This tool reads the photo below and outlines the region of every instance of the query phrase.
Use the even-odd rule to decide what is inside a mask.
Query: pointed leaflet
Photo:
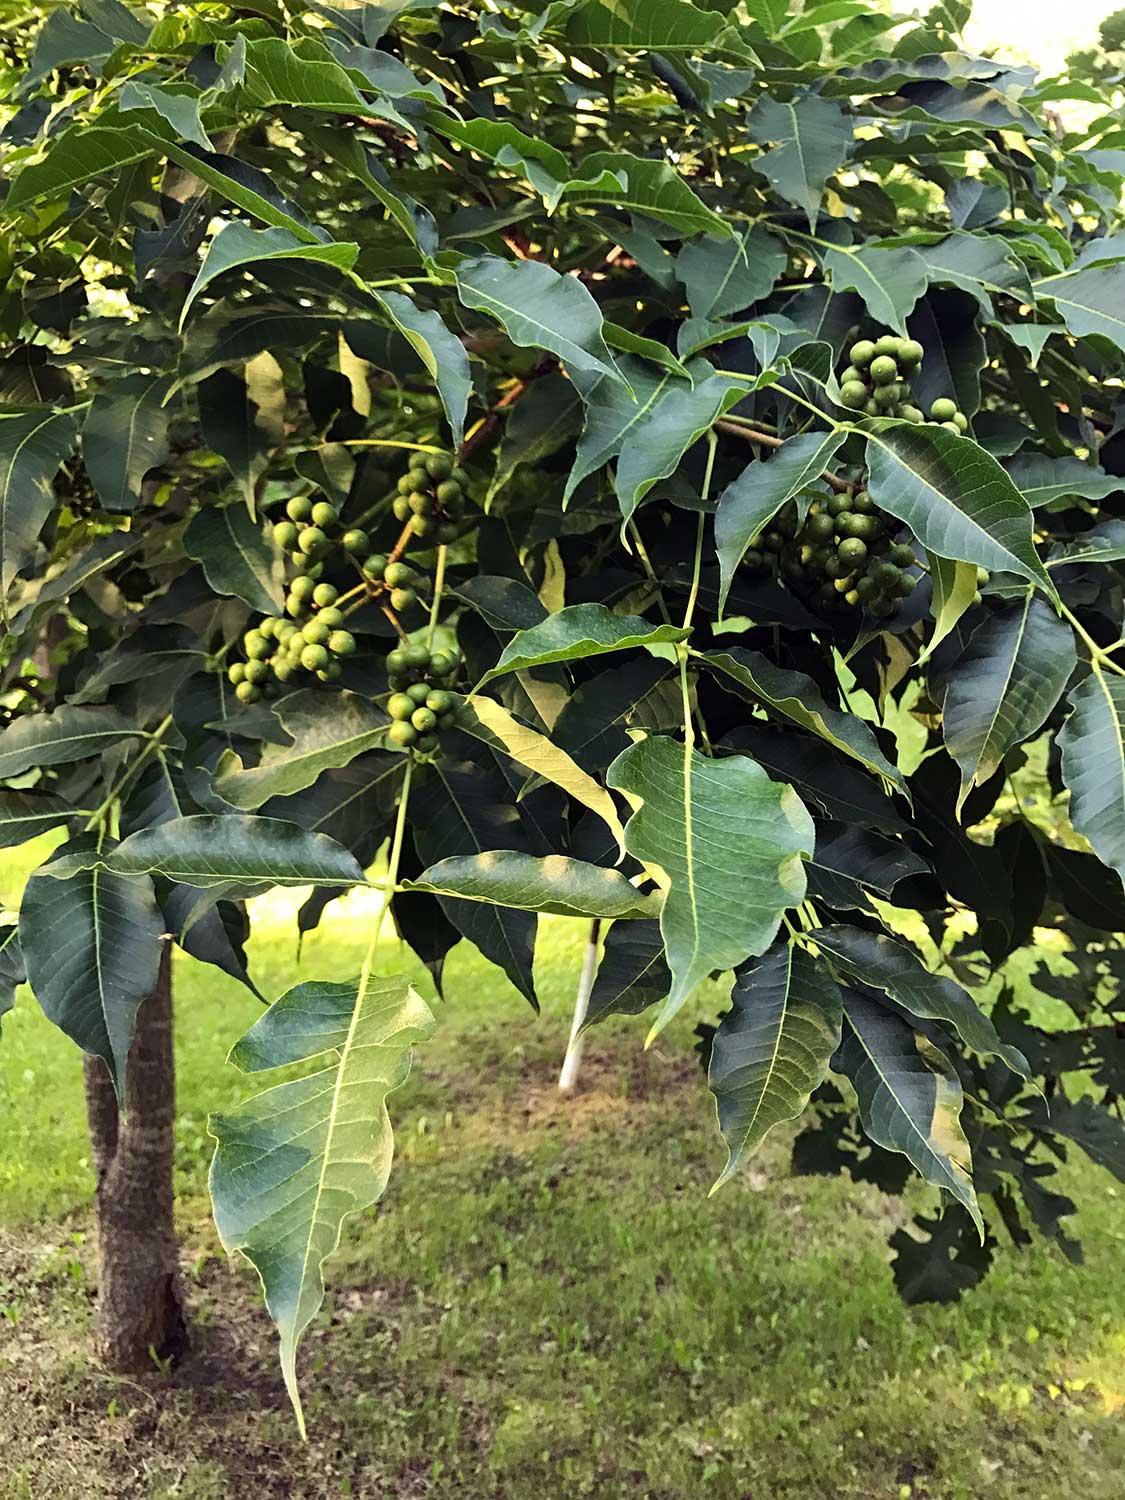
[[[849,116],[835,103],[812,93],[799,95],[784,104],[766,95],[759,98],[746,124],[751,140],[760,145],[778,143],[751,160],[753,168],[765,175],[782,199],[803,209],[814,232],[825,183],[846,158],[853,141],[853,128]]]
[[[929,866],[901,841],[887,838],[870,830],[848,824],[818,823],[815,852],[809,862],[807,871],[810,894],[837,908],[871,909],[864,894],[866,888],[889,900],[898,881],[929,872]]]
[[[95,396],[82,429],[82,449],[86,472],[106,509],[115,512],[133,512],[141,498],[141,484],[148,471],[164,462],[168,452],[168,430],[172,411],[164,404],[173,384],[173,377],[157,373],[130,375]]]
[[[550,615],[541,623],[518,633],[504,649],[495,667],[485,674],[478,687],[509,672],[550,663],[582,659],[610,652],[684,640],[691,632],[667,624],[656,626],[638,616],[615,614],[602,604],[580,604],[564,608]]]
[[[646,697],[671,669],[668,662],[650,656],[608,668],[574,687],[551,729],[552,740],[570,754],[583,768],[592,773],[605,768],[630,742],[624,726],[629,717],[640,718],[638,710]]]
[[[1015,296],[1022,302],[1032,302],[1031,288],[1025,266],[1016,260],[1009,245],[998,236],[966,233],[951,235],[934,245],[918,247],[918,253],[926,265],[931,282],[951,284],[975,298],[983,317],[990,318],[994,315],[990,292]]]
[[[917,658],[917,664],[924,664],[933,654],[936,649],[956,627],[961,619],[977,598],[978,580],[976,565],[970,563],[950,560],[927,550],[926,557],[932,588],[931,610],[934,618],[934,627],[924,649]]]
[[[0,735],[0,780],[7,780],[35,767],[69,763],[98,755],[127,739],[145,733],[141,728],[130,723],[118,710],[108,707],[73,707],[65,704],[50,714],[35,713],[21,717]]]
[[[973,441],[937,428],[877,419],[865,427],[869,468],[868,488],[877,505],[907,524],[927,549],[947,559],[974,563],[993,571],[1012,571],[1053,593],[1051,582],[1034,548],[1030,508],[999,463]]]
[[[1091,672],[1070,695],[1071,713],[1058,736],[1062,759],[1062,778],[1070,792],[1069,814],[1073,827],[1088,840],[1102,861],[1125,879],[1125,678],[1099,670]]]
[[[23,167],[13,182],[5,201],[6,210],[22,209],[44,197],[63,197],[76,186],[104,173],[118,172],[121,168],[163,149],[160,140],[147,129],[121,125],[90,125],[82,122],[50,138],[44,159]]]
[[[627,794],[636,810],[626,828],[626,849],[654,870],[666,893],[660,924],[674,982],[652,1032],[662,1029],[711,970],[733,968],[750,956],[764,951],[775,936],[785,910],[803,900],[806,884],[801,856],[813,850],[813,822],[792,789],[774,784],[760,767],[743,755],[714,760],[666,736],[654,736],[628,747],[608,769],[607,784]]]
[[[671,986],[672,977],[665,958],[663,939],[658,921],[639,920],[615,923],[609,928],[581,1031],[611,1016],[639,1014],[666,997]]]
[[[562,196],[564,202],[590,204],[601,203],[616,210],[647,216],[688,235],[703,232],[725,236],[732,233],[723,219],[705,206],[671,164],[667,161],[640,158],[627,152],[598,152],[581,160],[575,170],[577,180],[567,182]]]
[[[792,785],[806,803],[812,803],[832,819],[893,833],[904,831],[907,825],[880,784],[853,762],[841,759],[825,740],[780,729],[759,719],[744,723],[724,737],[722,745],[751,755],[777,779]]]
[[[163,922],[155,902],[152,882],[147,875],[118,875],[103,869],[82,869],[64,879],[54,879],[54,862],[39,869],[27,883],[20,910],[20,939],[29,983],[45,1015],[87,1052],[104,1058],[120,1100],[124,1095],[125,1069],[138,1009],[155,988],[160,963]],[[78,851],[84,841],[75,841],[60,852]]]
[[[1000,766],[1008,750],[1034,736],[1056,705],[1077,662],[1074,633],[1048,603],[1029,590],[1024,600],[990,614],[974,633],[949,675],[943,706],[943,733],[948,750],[961,768],[962,781],[958,812],[971,788],[986,781]]]
[[[818,252],[835,294],[851,290],[857,291],[874,320],[905,337],[907,320],[927,286],[926,265],[919,254],[911,248],[887,248],[872,244],[857,250],[844,247],[820,247]]]
[[[169,124],[177,135],[198,145],[205,150],[212,151],[214,146],[200,120],[200,97],[190,94],[181,94],[137,80],[130,80],[122,90],[119,99],[119,109],[123,114],[135,110],[154,110]]]
[[[857,1093],[863,1130],[880,1146],[905,1155],[928,1182],[947,1190],[968,1210],[983,1237],[983,1225],[970,1174],[971,1154],[959,1119],[963,1095],[957,1075],[940,1050],[894,1014],[850,990],[844,990],[844,1040],[833,1066],[850,1079]]]
[[[713,651],[699,658],[711,670],[732,680],[748,695],[800,726],[813,732],[901,790],[906,790],[901,773],[882,753],[870,727],[858,716],[828,707],[814,681],[805,674],[777,667],[760,653],[736,647],[728,651]]]
[[[564,506],[583,480],[617,456],[633,430],[642,424],[666,393],[680,384],[670,371],[660,369],[641,359],[626,355],[619,362],[619,370],[628,387],[619,378],[576,371],[572,375],[585,403],[585,425],[564,490]]]
[[[358,756],[383,742],[390,718],[365,697],[343,690],[327,696],[311,688],[285,696],[273,713],[293,743],[267,747],[258,766],[246,768],[235,751],[228,752],[218,766],[213,784],[216,794],[232,806],[248,811],[259,807],[270,798],[290,795],[312,785],[323,771],[344,767]]]
[[[451,431],[453,448],[459,448],[463,440],[465,418],[472,382],[467,352],[461,340],[450,332],[437,312],[419,309],[405,294],[382,291],[377,298],[397,327],[421,358],[440,395]]]
[[[600,0],[592,0],[575,11],[566,28],[568,40],[576,45],[629,50],[656,50],[662,53],[713,51],[728,26],[725,17],[717,13],[700,9],[684,0],[616,0],[612,5]]]
[[[1125,350],[1125,261],[1093,267],[1039,280],[1033,284],[1036,297],[1053,299],[1056,310],[1072,334],[1080,338],[1092,335],[1100,335],[1110,340],[1120,349]]]
[[[2,789],[0,793],[0,849],[18,846],[53,828],[58,827],[81,810],[72,808],[63,798],[47,794]]]
[[[26,981],[26,972],[19,939],[18,926],[9,921],[0,926],[0,1019],[14,1008],[16,988]]]
[[[215,594],[239,597],[254,611],[264,614],[276,614],[282,606],[282,565],[276,549],[251,517],[244,504],[239,503],[225,506],[207,505],[200,508],[190,522],[184,536],[184,551],[201,564],[208,583]]]
[[[603,819],[620,845],[624,849],[624,834],[612,797],[563,750],[549,739],[520,721],[500,704],[486,697],[476,697],[465,701],[459,712],[458,726],[483,742],[506,753],[529,770],[558,786]]]
[[[772,1126],[799,1117],[813,1092],[824,1080],[841,1034],[841,994],[831,975],[806,952],[782,937],[763,955],[738,972],[731,994],[732,1009],[724,1015],[714,1037],[707,1081],[716,1101],[720,1129],[729,1149],[728,1161],[711,1192],[727,1181],[747,1158],[756,1153]]]
[[[841,924],[816,928],[814,942],[840,966],[851,981],[884,991],[915,1017],[941,1021],[951,1026],[965,1045],[982,1056],[999,1056],[1011,1069],[1025,1077],[1031,1076],[1027,1060],[1019,1050],[1002,1042],[990,1018],[981,1011],[972,996],[953,980],[929,972],[910,948],[888,936]]]
[[[44,868],[44,873],[64,878],[76,870],[101,869],[124,875],[148,873],[202,888],[254,886],[263,882],[284,887],[304,885],[365,885],[364,873],[350,852],[329,837],[271,817],[233,814],[223,815],[198,814],[175,819],[137,831],[113,849],[69,852]]]
[[[217,370],[198,385],[197,393],[201,430],[205,444],[223,459],[241,491],[250,514],[256,510],[256,483],[268,466],[271,452],[279,447],[285,435],[285,391],[281,368],[271,354],[264,351],[246,364],[244,377],[228,369]]]
[[[486,256],[462,261],[455,269],[459,299],[466,307],[489,314],[502,324],[513,344],[547,350],[559,356],[569,372],[588,371],[618,380],[622,378],[604,341],[601,310],[587,289],[574,277],[561,275],[541,262],[527,260],[511,262],[496,257]]]
[[[280,103],[337,113],[353,114],[374,111],[361,94],[345,69],[334,61],[310,59],[299,55],[282,38],[252,40],[247,46],[245,89],[247,95],[258,106]]]
[[[419,858],[428,865],[453,856],[473,856],[498,848],[527,850],[530,842],[505,780],[495,771],[486,771],[483,765],[452,764],[443,759],[436,762],[432,776],[420,781],[412,797],[414,840]],[[442,897],[440,907],[450,922],[493,963],[501,967],[518,990],[537,1008],[532,971],[537,922],[535,913]]]
[[[241,268],[252,270],[259,264],[283,260],[310,261],[348,271],[357,259],[358,247],[355,243],[305,244],[287,229],[278,227],[255,231],[233,221],[225,225],[213,239],[182,306],[179,323],[181,331],[193,303],[212,281],[226,272]]]
[[[1078,562],[1093,562],[1120,561],[1125,559],[1125,521],[1114,519],[1099,524],[1067,544],[1054,556],[1048,559],[1047,568]]]
[[[689,242],[676,257],[676,274],[684,284],[693,316],[698,319],[720,319],[745,310],[769,294],[785,267],[787,258],[784,245],[760,226],[748,225],[742,233],[730,238],[703,237]]]
[[[826,434],[809,432],[790,439],[773,457],[754,459],[724,490],[719,498],[715,522],[715,546],[721,569],[720,611],[724,605],[737,567],[748,547],[782,506],[818,478],[844,440],[843,432],[836,431]]]
[[[665,391],[643,420],[631,428],[621,445],[620,458],[615,477],[615,486],[622,515],[628,521],[645,495],[657,482],[673,473],[688,450],[712,427],[713,423],[747,394],[746,384],[715,374],[700,379],[690,387],[681,381]]]
[[[1091,500],[1099,500],[1120,492],[1125,485],[1120,477],[1106,474],[1100,469],[1074,456],[1056,457],[1033,451],[1015,455],[1005,460],[1002,466],[1030,506],[1036,508],[1060,499],[1077,496]]]
[[[536,379],[513,407],[505,422],[496,467],[483,503],[485,511],[489,511],[495,498],[511,480],[520,465],[539,466],[572,438],[579,424],[582,402],[575,385],[561,374],[548,374]]]
[[[280,1333],[282,1371],[303,1434],[304,1426],[295,1368],[298,1341],[324,1299],[323,1264],[339,1245],[344,1218],[376,1202],[387,1186],[394,1144],[385,1100],[408,1076],[412,1046],[433,1034],[433,1017],[405,977],[376,978],[366,969],[359,979],[346,983],[305,983],[284,994],[234,1047],[230,1060],[247,1072],[323,1057],[326,1065],[306,1077],[276,1086],[209,1120],[216,1147],[209,1178],[216,1225],[226,1250],[241,1250],[259,1271],[269,1311]]]
[[[659,895],[642,895],[616,870],[559,855],[541,857],[510,850],[494,850],[472,856],[446,858],[427,868],[415,879],[402,881],[402,889],[428,891],[434,894],[559,915],[610,919],[654,917],[660,909]]]
[[[9,586],[19,570],[31,560],[38,537],[55,504],[52,483],[61,464],[73,451],[77,434],[77,416],[67,411],[52,412],[40,409],[16,415],[0,416],[0,606],[7,624],[6,598]]]

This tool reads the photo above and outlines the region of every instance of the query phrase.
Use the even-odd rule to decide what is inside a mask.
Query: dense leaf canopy
[[[56,829],[63,840],[0,935],[0,1014],[25,974],[47,1015],[121,1079],[137,1008],[153,982],[162,932],[247,983],[242,902],[271,886],[311,886],[305,930],[390,847],[383,883],[391,917],[436,978],[460,937],[474,943],[532,1003],[538,914],[574,914],[609,923],[588,1020],[650,1011],[657,1030],[717,971],[732,999],[705,1048],[731,1175],[774,1126],[813,1108],[794,1160],[900,1188],[908,1162],[942,1193],[945,1217],[894,1237],[904,1293],[951,1298],[981,1275],[1001,1227],[1023,1244],[1033,1226],[1076,1255],[1043,1174],[1070,1141],[1125,1176],[1119,1001],[1125,919],[1125,665],[1123,649],[1125,245],[1121,108],[1081,76],[1052,80],[962,49],[962,0],[905,20],[864,1],[586,0],[162,6],[84,1],[18,15],[4,30],[0,459],[0,846]],[[316,1310],[344,1218],[382,1192],[392,1153],[386,1101],[433,1022],[405,979],[374,977],[375,931],[365,969],[348,984],[301,983],[274,1002],[232,1055],[248,1072],[315,1057],[317,1070],[213,1120],[219,1231],[260,1269],[296,1402],[296,1341]],[[1004,987],[1004,961],[1045,932],[1078,972],[1064,984],[1029,959],[1033,980],[1074,1012],[1064,1032],[1041,1030]]]

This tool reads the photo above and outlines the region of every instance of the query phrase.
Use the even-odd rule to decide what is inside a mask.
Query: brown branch
[[[519,381],[500,399],[476,429],[464,440],[460,452],[460,458],[463,463],[479,447],[489,440],[499,424],[499,414],[518,400],[528,388],[528,381]]]
[[[769,434],[756,432],[735,423],[720,419],[714,423],[715,430],[738,437],[755,445],[773,449],[781,449],[785,444],[785,440]],[[838,493],[852,493],[858,488],[857,484],[826,470],[820,476]]]

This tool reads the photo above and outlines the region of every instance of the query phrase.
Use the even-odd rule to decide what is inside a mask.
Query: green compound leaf
[[[355,856],[333,839],[279,819],[232,813],[228,815],[193,814],[139,830],[111,850],[77,852],[53,861],[43,872],[60,878],[82,869],[105,869],[117,874],[151,874],[198,887],[255,886],[264,883],[287,887],[309,884],[347,886],[367,883]]]
[[[581,604],[563,608],[530,629],[521,631],[506,646],[495,667],[485,674],[477,688],[507,673],[550,663],[583,659],[611,652],[685,640],[691,631],[668,625],[655,626],[638,616],[617,615],[602,604]]]
[[[721,14],[700,9],[684,0],[618,0],[612,4],[594,0],[577,9],[566,28],[569,41],[577,45],[617,50],[654,50],[664,53],[711,51],[729,25]]]
[[[129,80],[121,92],[119,106],[122,113],[137,110],[155,110],[172,128],[177,135],[198,145],[205,150],[213,152],[214,146],[202,124],[200,117],[200,99],[195,95],[178,93],[137,80]]]
[[[462,341],[451,332],[437,312],[420,309],[404,294],[384,291],[376,297],[399,330],[417,352],[439,392],[450,428],[454,448],[459,448],[464,438],[464,424],[472,382],[468,356]]]
[[[1083,562],[1109,562],[1125,560],[1125,521],[1113,519],[1101,523],[1066,545],[1054,556],[1048,560],[1047,567]]]
[[[643,420],[632,427],[622,442],[615,483],[620,510],[627,523],[643,498],[656,483],[674,472],[689,449],[712,428],[713,423],[747,394],[747,384],[717,374],[698,379],[690,387],[680,380],[664,390]]]
[[[238,223],[227,223],[212,241],[184,301],[179,324],[181,331],[196,299],[218,277],[232,270],[243,268],[252,269],[256,266],[282,260],[308,261],[350,271],[358,255],[358,245],[354,243],[309,244],[303,242],[288,230],[280,227],[252,230]]]
[[[1125,485],[1120,477],[1107,475],[1100,469],[1073,456],[1059,457],[1034,452],[1018,454],[1004,461],[1003,467],[1030,506],[1034,509],[1061,499],[1077,496],[1091,500],[1099,500],[1120,492]]]
[[[324,1065],[307,1077],[278,1085],[209,1120],[216,1147],[209,1178],[216,1225],[225,1249],[244,1253],[260,1275],[269,1311],[280,1333],[282,1370],[302,1433],[306,1430],[295,1373],[298,1341],[324,1300],[323,1264],[339,1245],[344,1219],[377,1201],[387,1185],[393,1153],[393,1136],[385,1100],[408,1076],[412,1047],[430,1037],[435,1026],[428,1007],[403,975],[379,979],[366,970],[359,979],[337,984],[316,982],[299,985],[278,999],[232,1050],[231,1061],[248,1072],[324,1057]]]
[[[957,815],[972,787],[984,783],[1000,767],[1008,750],[1031,739],[1056,705],[1077,663],[1074,633],[1047,602],[1029,590],[1025,600],[994,612],[974,633],[948,678],[943,707],[943,733],[947,747],[963,773]]]
[[[65,845],[60,857],[36,871],[25,887],[20,913],[20,941],[29,983],[45,1015],[83,1049],[105,1061],[119,1099],[124,1099],[125,1070],[140,1005],[155,989],[160,963],[163,920],[156,904],[152,882],[147,875],[119,875],[102,868],[79,869],[66,878],[52,878],[70,850],[82,859],[81,848],[88,842],[94,855],[92,838]]]
[[[712,651],[699,658],[709,669],[730,679],[749,697],[766,705],[791,722],[811,731],[904,793],[906,789],[901,773],[882,753],[869,725],[856,715],[831,708],[826,704],[815,682],[805,674],[776,666],[760,653],[736,647],[728,651]]]
[[[844,925],[831,925],[816,929],[814,941],[841,967],[852,982],[883,990],[914,1017],[942,1021],[954,1028],[964,1045],[983,1056],[999,1056],[1012,1070],[1026,1078],[1031,1076],[1027,1060],[1018,1049],[1002,1042],[990,1018],[983,1013],[970,994],[953,980],[929,972],[909,947],[887,936]]]
[[[761,145],[776,144],[751,160],[754,169],[765,175],[781,197],[805,211],[811,231],[815,229],[826,180],[845,161],[854,139],[851,119],[836,103],[809,92],[784,103],[765,95],[760,98],[749,116],[747,127],[751,140]]]
[[[971,1177],[971,1155],[960,1120],[963,1095],[958,1076],[940,1050],[892,1012],[850,990],[845,990],[843,1041],[832,1066],[850,1079],[856,1091],[863,1128],[869,1137],[884,1148],[905,1155],[928,1182],[950,1192],[969,1212],[983,1240],[983,1224]]]
[[[238,597],[257,613],[271,615],[280,611],[283,600],[281,563],[275,548],[252,518],[243,504],[202,507],[192,519],[184,535],[184,549],[187,555],[201,564],[208,583],[216,594]]]
[[[540,857],[516,851],[497,850],[466,857],[449,857],[429,867],[416,879],[401,882],[402,889],[427,891],[434,894],[559,915],[610,919],[656,917],[662,901],[658,895],[642,895],[618,871],[560,855]]]
[[[706,207],[668,161],[640,158],[627,152],[599,152],[581,159],[576,170],[578,180],[566,183],[563,202],[589,204],[600,203],[617,210],[651,217],[687,235],[701,232],[726,236],[732,232],[721,217]]]
[[[462,261],[455,269],[459,299],[465,306],[492,316],[503,326],[512,342],[520,346],[544,349],[560,356],[569,371],[588,371],[617,380],[623,379],[604,340],[601,309],[585,287],[573,277],[561,275],[541,262],[526,260],[513,262],[490,256]]]
[[[0,416],[0,604],[5,625],[8,620],[6,601],[8,590],[17,573],[33,559],[36,542],[56,503],[52,483],[62,462],[73,452],[79,427],[74,413],[41,409],[15,415]]]
[[[732,1009],[724,1015],[714,1037],[707,1083],[716,1100],[720,1130],[728,1148],[728,1162],[711,1190],[716,1192],[760,1146],[772,1127],[802,1114],[813,1091],[824,1081],[841,1035],[842,1002],[838,984],[807,952],[783,938],[776,941],[767,953],[738,972],[731,994]]]
[[[1038,280],[1033,287],[1038,298],[1050,298],[1069,331],[1077,337],[1099,335],[1110,340],[1120,349],[1125,350],[1125,262],[1116,262]]]
[[[109,707],[74,707],[64,704],[50,714],[33,714],[22,717],[0,735],[0,781],[13,778],[34,767],[65,764],[96,756],[130,738],[145,733],[140,727],[130,723],[117,709]]]
[[[755,762],[740,754],[714,760],[666,736],[654,736],[628,747],[607,771],[607,784],[626,794],[636,809],[626,828],[627,851],[646,864],[666,892],[660,923],[674,983],[649,1036],[661,1031],[710,971],[735,967],[773,942],[785,910],[801,902],[807,886],[802,858],[813,851],[813,822],[792,788],[778,786]]]
[[[866,426],[870,492],[877,505],[907,524],[927,549],[945,558],[978,564],[992,571],[1013,571],[1054,595],[1053,587],[1033,545],[1031,508],[996,460],[975,442],[934,427],[914,426],[903,422],[875,420]]]
[[[782,506],[812,483],[828,465],[844,439],[844,433],[836,431],[829,434],[809,433],[792,438],[770,459],[754,459],[719,497],[715,523],[715,546],[721,569],[720,607],[722,611],[737,568],[749,546]]]
[[[1070,819],[1075,829],[1087,838],[1100,859],[1125,879],[1125,677],[1094,670],[1069,694],[1072,711],[1058,737],[1062,760],[1062,779],[1070,791]]]
[[[619,369],[628,387],[619,378],[575,372],[574,380],[582,395],[585,407],[585,425],[564,490],[564,506],[582,481],[619,455],[630,436],[659,405],[666,393],[684,386],[670,371],[659,369],[641,359],[626,355],[619,362]]]
[[[637,1015],[664,999],[670,990],[672,979],[665,957],[663,940],[658,920],[614,923],[609,930],[581,1029],[583,1030],[613,1015]]]
[[[44,793],[4,790],[0,791],[0,849],[18,846],[53,828],[60,826],[79,811],[70,806],[63,798]]]
[[[87,474],[107,511],[132,512],[140,502],[142,482],[148,472],[167,458],[170,409],[165,403],[174,383],[171,376],[155,373],[128,376],[95,396],[82,429],[82,450]]]
[[[14,181],[5,202],[6,210],[22,209],[45,197],[61,197],[80,184],[103,174],[113,173],[162,149],[162,142],[145,128],[135,127],[93,125],[81,123],[51,138],[46,155],[42,160],[24,167]]]
[[[312,689],[303,689],[286,696],[274,709],[274,716],[292,742],[286,745],[267,745],[259,765],[246,768],[236,751],[228,751],[219,763],[212,788],[223,801],[243,811],[252,811],[273,797],[290,795],[311,786],[323,772],[346,766],[358,756],[383,743],[390,717],[366,698],[346,690],[327,695]]]
[[[257,105],[286,104],[335,113],[353,114],[372,111],[370,106],[357,89],[345,68],[330,60],[314,60],[300,56],[281,38],[268,38],[249,42],[246,49],[246,94]]]

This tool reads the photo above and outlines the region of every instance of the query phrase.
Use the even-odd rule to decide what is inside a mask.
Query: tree
[[[1119,999],[1125,829],[1120,395],[1125,257],[1116,112],[1077,135],[1055,129],[1047,106],[1081,86],[964,53],[961,3],[903,22],[863,2],[698,8],[684,0],[561,0],[544,8],[350,4],[145,12],[91,0],[51,10],[22,58],[26,24],[8,37],[18,75],[7,124],[0,526],[5,713],[0,749],[4,840],[65,828],[66,841],[35,874],[3,948],[6,1005],[19,976],[121,1096],[171,1110],[171,1057],[153,1059],[145,1031],[166,1027],[164,936],[245,982],[246,898],[271,886],[310,886],[304,930],[388,848],[383,908],[440,985],[445,954],[465,936],[535,1005],[532,960],[539,912],[600,921],[604,942],[584,1024],[649,1010],[655,1036],[714,972],[730,983],[730,1007],[705,1039],[730,1177],[776,1125],[813,1111],[795,1162],[901,1186],[911,1166],[940,1191],[939,1213],[894,1241],[904,1295],[948,1299],[979,1279],[1001,1224],[1021,1244],[1035,1227],[1077,1254],[1060,1223],[1073,1205],[1043,1182],[1070,1142],[1123,1175]],[[377,972],[378,921],[361,972],[347,984],[306,979],[272,1002],[230,1055],[245,1072],[315,1061],[316,1068],[214,1119],[212,1194],[221,1237],[259,1268],[298,1416],[296,1353],[346,1217],[381,1194],[393,1151],[386,1103],[434,1021],[408,979]],[[1005,989],[989,1012],[970,991],[1052,926],[1087,983],[1063,987],[1076,1025],[1045,1031]],[[103,1273],[114,1235],[109,1176],[100,1195]]]

